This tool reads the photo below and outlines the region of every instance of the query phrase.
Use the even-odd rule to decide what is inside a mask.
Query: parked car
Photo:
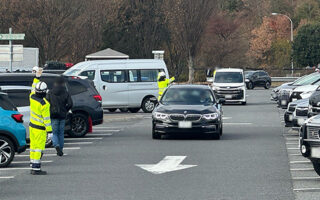
[[[308,98],[314,93],[319,86],[320,84],[320,80],[318,81],[313,83],[309,85],[306,85],[297,87],[290,93],[289,102],[294,101],[299,99],[303,99]]]
[[[320,87],[318,87],[314,93],[313,93],[309,99],[309,105],[308,116],[310,117],[320,114]]]
[[[293,125],[292,120],[293,122],[293,113],[294,113],[299,100],[297,101],[296,101],[289,103],[289,104],[284,114],[284,119],[286,128],[287,127],[292,127]]]
[[[289,101],[290,103],[290,98],[292,91],[296,88],[300,86],[310,85],[315,83],[319,81],[320,79],[320,74],[319,72],[315,72],[315,73],[310,74],[299,79],[291,84],[281,88],[280,92],[279,90],[278,103],[279,107],[284,108],[284,109],[287,108]]]
[[[212,84],[212,90],[214,91],[215,95],[218,99],[220,98],[224,98],[227,103],[240,103],[245,106],[246,102],[246,88],[245,83],[244,74],[242,69],[228,68],[222,68],[224,69],[220,69],[216,70]]]
[[[19,113],[6,94],[0,92],[0,167],[6,167],[11,163],[14,158],[16,152],[20,153],[25,151],[27,146],[26,143],[26,130],[23,124],[23,115]]]
[[[92,81],[88,80],[83,80],[79,78],[75,77],[66,77],[66,85],[69,92],[73,101],[72,114],[68,115],[65,129],[68,134],[73,137],[81,137],[92,131],[92,126],[100,124],[103,122],[103,111],[101,107],[101,97],[95,88]],[[34,75],[30,73],[7,73],[5,74],[0,74],[0,86],[31,86],[33,81]],[[9,90],[8,87],[6,91],[11,97],[13,94],[13,99],[23,98],[23,101],[15,102],[21,106],[18,107],[25,107],[29,105],[29,90],[20,91],[14,90]],[[42,74],[41,80],[47,83],[49,89],[51,89],[55,80],[58,75],[52,74]],[[27,117],[29,111],[24,109],[24,113]]]
[[[159,103],[153,112],[152,117],[152,139],[161,139],[162,135],[177,133],[196,133],[198,132],[208,134],[214,139],[219,139],[223,132],[222,117],[222,109],[221,104],[224,103],[224,99],[218,100],[215,97],[210,87],[202,85],[171,85],[164,93]]]
[[[289,85],[293,84],[293,82],[287,82],[289,83],[285,83],[273,89],[271,93],[271,98],[269,98],[273,101],[278,101],[278,100],[280,93],[281,89],[287,87]]]
[[[295,110],[293,113],[293,118],[292,123],[293,127],[301,127],[308,118],[309,99],[310,98],[305,98],[307,99],[298,100],[296,105]]]
[[[245,75],[246,80],[245,78],[246,85],[248,89],[253,89],[256,87],[264,87],[265,89],[269,89],[271,86],[271,78],[268,73],[262,70],[258,70],[260,71],[247,71],[246,70]]]
[[[304,157],[308,158],[312,163],[315,171],[320,177],[320,139],[319,135],[320,131],[320,115],[317,115],[312,117],[307,120],[306,121],[302,127],[300,132],[300,136],[299,145],[301,153]]]
[[[86,77],[94,82],[94,84],[102,97],[102,107],[112,112],[119,108],[122,109],[128,109],[132,112],[138,112],[141,107],[144,112],[151,113],[155,106],[158,95],[158,88],[157,79],[159,71],[164,71],[169,79],[167,67],[163,60],[149,59],[131,59],[127,60],[105,60],[87,61],[79,63],[75,65],[64,73],[65,76],[75,76]]]

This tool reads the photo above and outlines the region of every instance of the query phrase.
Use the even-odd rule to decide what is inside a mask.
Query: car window
[[[259,76],[266,76],[265,72],[259,72]]]
[[[141,76],[141,82],[157,82],[157,78],[159,71],[160,70],[155,69],[153,70],[140,70]]]
[[[29,98],[30,92],[30,90],[24,90],[20,89],[22,90],[7,90],[3,92],[7,93],[9,98],[16,107],[20,107],[29,106],[30,104]]]
[[[125,71],[121,70],[115,71],[117,70],[103,70],[105,71],[101,71],[101,77],[102,81],[112,83],[122,83],[126,81]]]
[[[128,71],[129,75],[129,82],[138,82],[139,81],[138,78],[138,70],[130,70]]]
[[[8,97],[7,95],[0,94],[0,107],[5,110],[17,111],[15,110],[17,110],[15,106]]]
[[[161,100],[162,103],[166,105],[200,105],[211,104],[215,103],[215,99],[211,91],[207,89],[191,88],[169,88],[165,93]]]
[[[67,85],[68,87],[68,91],[69,91],[71,96],[74,95],[82,93],[87,91],[87,88],[83,85],[80,83],[76,81],[69,81]]]
[[[89,80],[94,80],[95,78],[95,70],[87,70],[89,71],[84,71],[79,74],[79,76],[84,76],[88,77]]]
[[[242,83],[243,81],[243,76],[241,72],[216,72],[214,79],[214,82],[217,83]]]

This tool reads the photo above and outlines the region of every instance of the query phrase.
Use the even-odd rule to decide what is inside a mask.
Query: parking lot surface
[[[269,100],[270,90],[261,90],[257,89],[248,91],[248,102],[247,106],[237,105],[227,105],[223,106],[224,114],[224,132],[221,140],[211,140],[201,135],[183,136],[170,136],[160,140],[151,140],[151,114],[137,113],[117,113],[113,114],[105,113],[104,124],[94,127],[93,132],[88,134],[85,138],[74,139],[70,138],[66,139],[65,157],[55,157],[55,151],[48,149],[43,160],[43,169],[49,171],[47,176],[33,176],[29,175],[28,156],[28,151],[16,157],[13,164],[8,168],[0,169],[0,200],[15,199],[108,199],[116,200],[133,199],[145,200],[154,199],[183,199],[187,200],[202,199],[245,200],[302,199],[306,197],[314,198],[319,196],[318,192],[298,191],[309,183],[311,188],[320,181],[313,170],[298,171],[304,169],[312,168],[311,164],[301,157],[297,148],[298,135],[283,127],[281,111]]]

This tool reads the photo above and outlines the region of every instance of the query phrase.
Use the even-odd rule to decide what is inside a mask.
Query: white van
[[[144,112],[152,112],[155,106],[156,100],[158,96],[158,91],[157,76],[160,71],[164,71],[169,79],[168,71],[165,63],[163,60],[151,59],[130,59],[126,60],[100,60],[80,62],[65,72],[64,75],[69,76],[75,76],[86,77],[94,82],[95,86],[102,98],[102,107],[112,112],[119,108],[128,108],[130,112],[138,112],[142,108]]]
[[[215,73],[212,81],[212,88],[217,98],[225,98],[226,103],[227,102],[234,103],[240,103],[243,105],[247,104],[246,103],[246,89],[245,78],[244,73],[242,69],[228,68],[224,68],[222,69],[218,69]]]

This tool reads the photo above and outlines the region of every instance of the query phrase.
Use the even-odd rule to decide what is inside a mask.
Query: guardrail
[[[271,77],[272,82],[292,82],[299,78],[300,77]]]

